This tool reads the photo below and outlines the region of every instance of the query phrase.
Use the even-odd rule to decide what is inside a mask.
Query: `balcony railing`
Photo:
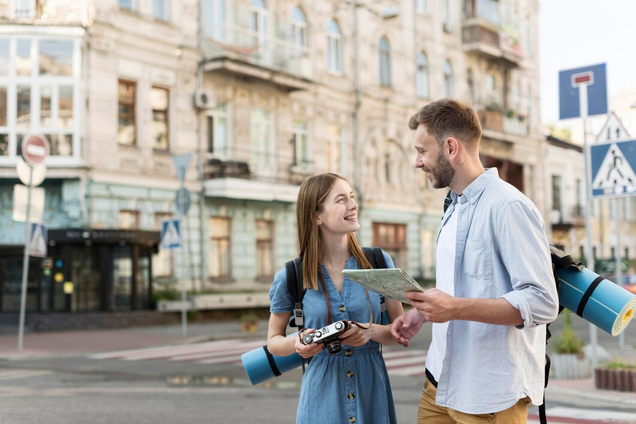
[[[465,50],[481,54],[496,59],[503,59],[514,66],[518,66],[521,62],[523,58],[522,50],[517,38],[505,31],[498,25],[481,18],[477,17],[468,19],[463,23],[462,32],[462,40]]]
[[[312,68],[309,50],[306,46],[300,45],[288,40],[262,33],[233,24],[221,24],[214,28],[207,40],[206,59],[216,59],[227,58],[237,60],[273,70],[280,71],[290,75],[308,80],[312,79]]]
[[[483,128],[486,129],[493,130],[501,132],[504,130],[503,121],[504,116],[502,112],[498,111],[484,109],[478,112],[481,123]]]
[[[503,128],[506,133],[518,136],[527,136],[528,132],[528,125],[525,119],[518,119],[520,118],[515,116],[511,117],[505,116],[503,122]]]
[[[220,150],[207,154],[204,169],[205,179],[235,178],[266,182],[299,185],[312,171],[312,163],[308,161],[298,162],[291,153],[276,153],[265,151],[260,151],[243,147],[234,147]]]
[[[583,206],[577,205],[569,208],[565,208],[562,210],[551,210],[551,222],[554,227],[566,229],[573,227],[581,227],[585,226],[585,210]]]

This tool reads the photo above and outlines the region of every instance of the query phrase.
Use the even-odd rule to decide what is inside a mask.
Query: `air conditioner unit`
[[[212,108],[216,106],[216,98],[213,92],[205,90],[197,90],[194,95],[194,104],[196,108],[203,109],[207,109]]]

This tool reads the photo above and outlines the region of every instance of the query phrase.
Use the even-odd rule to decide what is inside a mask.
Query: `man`
[[[427,378],[418,409],[418,424],[453,423],[489,423],[494,421],[509,424],[526,423],[528,403],[539,405],[543,400],[546,324],[554,320],[558,312],[558,297],[553,278],[549,248],[543,220],[535,205],[513,186],[500,179],[496,169],[484,170],[479,157],[481,126],[476,111],[467,104],[450,99],[441,99],[425,106],[409,120],[409,128],[415,131],[416,167],[424,171],[435,189],[450,187],[451,202],[443,217],[437,237],[436,287],[425,292],[407,294],[414,308],[394,321],[391,330],[394,338],[405,347],[425,322],[433,323],[433,339],[426,358]]]

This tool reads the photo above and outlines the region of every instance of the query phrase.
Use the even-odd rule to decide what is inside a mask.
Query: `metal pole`
[[[185,242],[186,224],[185,215],[182,215],[183,219],[182,220],[183,228],[182,226],[181,237],[182,245],[179,250],[180,250],[182,255],[181,268],[181,277],[180,281],[181,291],[181,312],[182,334],[184,337],[187,336],[187,314],[186,299],[185,278],[185,274],[187,270],[187,266],[185,264],[185,259],[186,253],[183,245]]]
[[[616,198],[614,203],[615,207],[615,213],[616,235],[616,271],[615,273],[616,279],[615,283],[622,287],[622,278],[621,255],[621,248],[620,225],[620,207],[620,199]],[[622,353],[625,347],[624,332],[619,333],[619,349]]]
[[[28,276],[29,260],[30,223],[30,217],[31,199],[33,183],[33,177],[34,169],[30,164],[30,173],[28,189],[28,194],[26,214],[26,218],[25,243],[23,261],[23,269],[21,291],[21,300],[19,324],[18,347],[18,352],[22,352],[23,344],[23,339],[25,319],[26,301]]]
[[[587,113],[588,109],[587,86],[581,86],[579,90],[581,102],[580,104],[583,121],[584,150],[586,189],[586,210],[585,214],[586,224],[586,248],[587,268],[594,272],[594,258],[592,253],[591,238],[591,224],[590,219],[592,204],[591,193],[590,170],[590,155],[588,150],[587,135]],[[597,361],[597,332],[596,327],[591,322],[589,326],[590,342],[592,350],[592,370],[596,369]],[[595,383],[595,375],[592,371],[592,379]]]

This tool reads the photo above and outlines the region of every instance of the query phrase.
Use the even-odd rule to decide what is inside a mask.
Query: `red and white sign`
[[[44,160],[50,155],[50,145],[48,140],[44,135],[36,134],[29,134],[24,137],[21,148],[22,156],[29,165],[36,166],[44,162]]]

